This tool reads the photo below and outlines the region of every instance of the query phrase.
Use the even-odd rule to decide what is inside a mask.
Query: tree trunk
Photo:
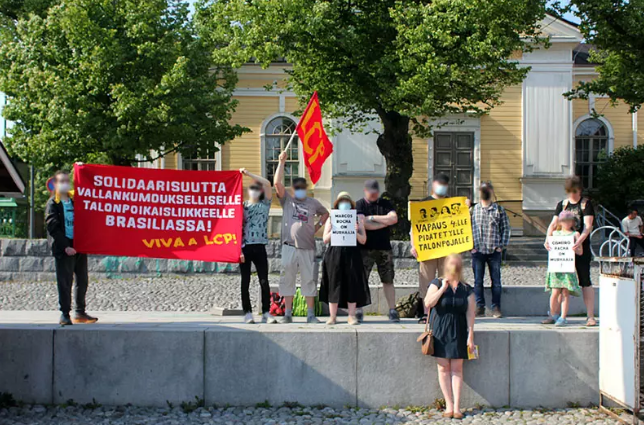
[[[407,205],[411,189],[410,181],[413,171],[412,137],[409,133],[409,118],[396,112],[383,112],[379,114],[385,131],[377,138],[377,145],[386,160],[386,171],[385,184],[388,197],[396,209],[399,218],[398,223],[393,229],[393,236],[397,239],[403,238],[408,240],[410,227],[407,212]]]
[[[110,161],[112,165],[125,166],[130,166],[133,164],[132,163],[131,159],[125,158],[119,155],[110,155],[112,154],[108,155]]]

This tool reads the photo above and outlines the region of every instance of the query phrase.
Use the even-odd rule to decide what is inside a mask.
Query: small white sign
[[[551,250],[549,251],[548,264],[548,272],[555,273],[575,273],[575,253],[573,249],[574,241],[574,236],[553,236],[549,237],[549,243]]]
[[[356,225],[357,215],[356,210],[332,210],[330,215],[331,225],[331,246],[357,246]]]

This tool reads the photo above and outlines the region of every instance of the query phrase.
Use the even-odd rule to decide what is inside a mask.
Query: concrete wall
[[[259,326],[241,328],[213,325],[196,329],[178,325],[170,329],[148,328],[131,325],[95,325],[79,328],[0,326],[0,392],[11,392],[17,399],[38,403],[62,403],[70,399],[80,403],[91,402],[93,398],[102,404],[166,406],[166,402],[194,401],[195,396],[205,399],[207,404],[253,405],[267,400],[275,406],[290,401],[307,405],[324,404],[333,406],[356,405],[365,407],[427,405],[442,397],[438,383],[435,359],[422,355],[416,339],[419,329],[365,328],[313,329]],[[536,329],[532,330],[482,330],[477,332],[476,341],[480,348],[481,358],[465,364],[464,406],[482,405],[524,407],[565,407],[569,401],[585,405],[598,402],[598,332],[584,329]]]
[[[549,308],[549,293],[544,292],[544,286],[507,286],[502,289],[501,307],[503,314],[507,317],[540,316],[545,316]],[[388,305],[381,286],[370,286],[371,299],[372,303],[363,309],[367,313],[377,313],[385,316],[389,310]],[[582,297],[571,297],[569,309],[569,316],[585,315],[586,309]],[[418,286],[400,285],[395,285],[396,300],[418,291]],[[491,308],[492,293],[487,282],[484,291],[487,307]],[[594,287],[595,293],[595,311],[599,312],[599,287]],[[278,285],[271,285],[271,291],[278,292]],[[326,315],[328,311],[327,304],[323,304],[323,310]]]

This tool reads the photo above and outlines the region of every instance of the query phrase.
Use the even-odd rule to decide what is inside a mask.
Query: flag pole
[[[297,131],[294,131],[286,145],[284,149],[284,152],[287,152],[293,140],[297,133]]]

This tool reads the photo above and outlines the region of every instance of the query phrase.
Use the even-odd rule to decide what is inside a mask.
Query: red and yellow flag
[[[314,92],[296,128],[299,137],[302,142],[304,154],[304,160],[312,182],[315,184],[320,179],[322,167],[325,161],[333,151],[333,146],[326,134],[323,127],[322,117],[317,92]]]

